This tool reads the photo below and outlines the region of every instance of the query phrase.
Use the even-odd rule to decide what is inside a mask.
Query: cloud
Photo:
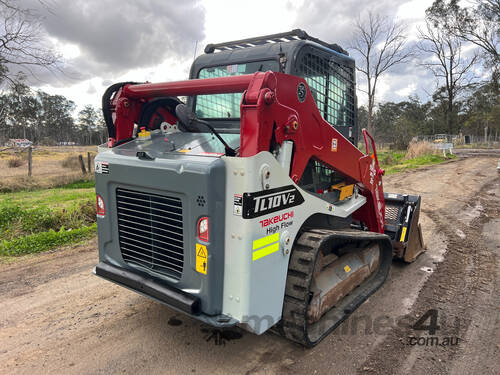
[[[90,83],[86,92],[87,94],[91,95],[97,93],[97,91],[95,87],[92,83]]]
[[[359,16],[364,16],[369,10],[392,18],[398,17],[408,24],[408,31],[412,37],[411,44],[415,44],[415,26],[423,21],[425,10],[433,0],[350,0],[338,1],[324,0],[306,1],[284,0],[271,2],[264,0],[242,3],[232,7],[219,0],[187,0],[183,1],[165,0],[79,0],[72,1],[56,0],[23,0],[22,2],[35,9],[43,16],[42,25],[49,39],[64,56],[64,74],[43,71],[38,74],[41,82],[29,82],[36,86],[42,86],[51,92],[60,92],[79,102],[99,103],[100,93],[113,82],[128,80],[153,82],[184,79],[187,75],[197,40],[199,54],[207,42],[218,42],[300,28],[306,30],[310,35],[347,48],[353,35],[353,24]],[[415,62],[397,66],[382,77],[377,97],[378,102],[389,100],[397,101],[407,99],[401,95],[411,91],[425,101],[435,87],[435,81],[431,74]],[[359,90],[358,95],[360,105],[366,103],[365,94]],[[364,86],[363,77],[358,73],[359,88]],[[260,17],[265,7],[268,17]],[[269,17],[274,19],[270,24]]]
[[[399,0],[379,0],[375,2],[372,0],[346,0],[342,1],[321,0],[317,1],[310,1],[304,2],[297,12],[296,25],[303,28],[311,35],[319,38],[331,43],[336,43],[342,46],[347,45],[351,38],[353,33],[353,24],[359,16],[361,16],[369,10],[374,13],[378,13],[392,17],[396,14],[398,7],[402,2]]]
[[[116,77],[132,69],[144,68],[157,66],[167,59],[180,61],[192,56],[196,41],[204,39],[205,10],[198,0],[177,1],[173,0],[100,0],[66,1],[61,0],[49,2],[32,2],[31,8],[35,8],[42,17],[42,25],[49,37],[55,39],[59,44],[71,46],[80,52],[65,60],[67,77],[71,80],[81,80],[96,77]]]
[[[382,16],[387,16],[390,20],[401,19],[407,26],[409,37],[408,49],[415,50],[415,26],[424,19],[426,8],[431,5],[432,0],[379,0],[375,2],[371,0],[345,0],[341,2],[333,2],[329,0],[312,1],[304,2],[297,12],[296,25],[304,29],[311,35],[331,43],[336,43],[348,50],[354,35],[354,24],[359,18],[364,19],[369,11]],[[407,93],[418,96],[425,101],[428,97],[428,92],[433,91],[434,87],[432,78],[428,71],[414,60],[404,64],[397,65],[380,77],[376,98],[376,102],[405,100]],[[359,71],[357,75],[358,87],[358,101],[359,105],[365,105],[367,101],[365,90],[367,82]],[[350,51],[353,58],[359,61],[359,56]]]

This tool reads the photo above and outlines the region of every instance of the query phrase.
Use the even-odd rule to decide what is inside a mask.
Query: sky
[[[234,1],[212,0],[72,0],[19,0],[42,15],[42,28],[55,51],[61,55],[63,72],[42,72],[31,84],[51,94],[62,94],[77,104],[78,110],[88,103],[100,108],[101,95],[110,84],[121,81],[158,82],[187,79],[194,56],[200,55],[207,44],[281,32],[301,28],[311,35],[332,43],[348,46],[353,34],[353,24],[358,17],[365,17],[368,10],[400,20],[408,25],[410,41],[416,42],[417,26],[422,25],[426,9],[431,5],[432,0],[319,0],[315,1],[271,0]],[[378,87],[378,101],[401,101],[412,95],[417,95],[422,100],[426,100],[435,87],[435,80],[424,67],[408,63],[397,67],[391,72],[382,77]],[[362,79],[358,72],[358,103],[366,103]]]

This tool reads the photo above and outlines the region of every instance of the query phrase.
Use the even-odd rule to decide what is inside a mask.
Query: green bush
[[[21,223],[23,231],[27,233],[35,233],[49,230],[51,229],[56,230],[60,228],[64,219],[62,212],[56,212],[46,207],[39,207],[31,209],[22,211],[22,216]]]
[[[61,212],[61,225],[62,225],[68,228],[76,228],[96,222],[96,206],[94,201],[85,201],[79,203],[75,206],[69,209],[66,209]]]
[[[90,225],[96,222],[96,209],[94,200],[84,200],[64,209],[51,208],[44,206],[27,209],[23,209],[18,205],[10,205],[8,204],[0,205],[0,240],[12,239],[14,237],[33,234],[52,230],[57,231],[62,227],[74,229]]]
[[[378,152],[378,159],[380,164],[382,168],[386,168],[392,165],[400,163],[404,157],[404,152],[400,151],[380,151],[382,152]]]
[[[21,220],[20,219],[22,215],[22,211],[20,207],[16,205],[3,205],[5,206],[0,206],[0,230],[6,229],[9,225],[15,221]]]
[[[96,230],[96,215],[95,194],[92,189],[94,185],[93,181],[84,181],[80,180],[63,188],[39,191],[31,193],[15,193],[0,195],[0,256],[8,256],[39,252],[90,237]]]
[[[90,200],[92,201],[88,201],[80,202],[78,205],[78,210],[80,217],[84,220],[89,223],[92,223],[96,221],[96,204],[95,200]]]
[[[76,181],[72,183],[65,185],[62,186],[62,188],[67,189],[77,189],[94,188],[95,186],[95,181],[93,180],[79,180],[81,181]]]

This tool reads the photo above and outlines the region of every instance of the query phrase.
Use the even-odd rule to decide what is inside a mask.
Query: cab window
[[[228,94],[197,95],[195,103],[195,112],[197,117],[207,119],[223,119],[228,120],[240,118],[240,106],[242,93],[230,93]],[[200,70],[198,77],[201,79],[234,76],[248,74],[252,74],[258,71],[264,72],[269,70],[278,71],[278,65],[277,61],[262,61],[240,64],[236,64],[204,68]]]

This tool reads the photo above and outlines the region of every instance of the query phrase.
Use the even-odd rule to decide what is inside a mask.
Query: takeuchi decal
[[[273,217],[264,219],[259,221],[259,222],[263,228],[264,227],[282,222],[288,220],[293,219],[294,215],[294,211],[292,210],[293,211],[282,213],[284,214],[277,215]]]
[[[296,187],[292,185],[251,193],[243,193],[243,217],[245,219],[258,217],[299,205],[303,203],[304,199]]]

